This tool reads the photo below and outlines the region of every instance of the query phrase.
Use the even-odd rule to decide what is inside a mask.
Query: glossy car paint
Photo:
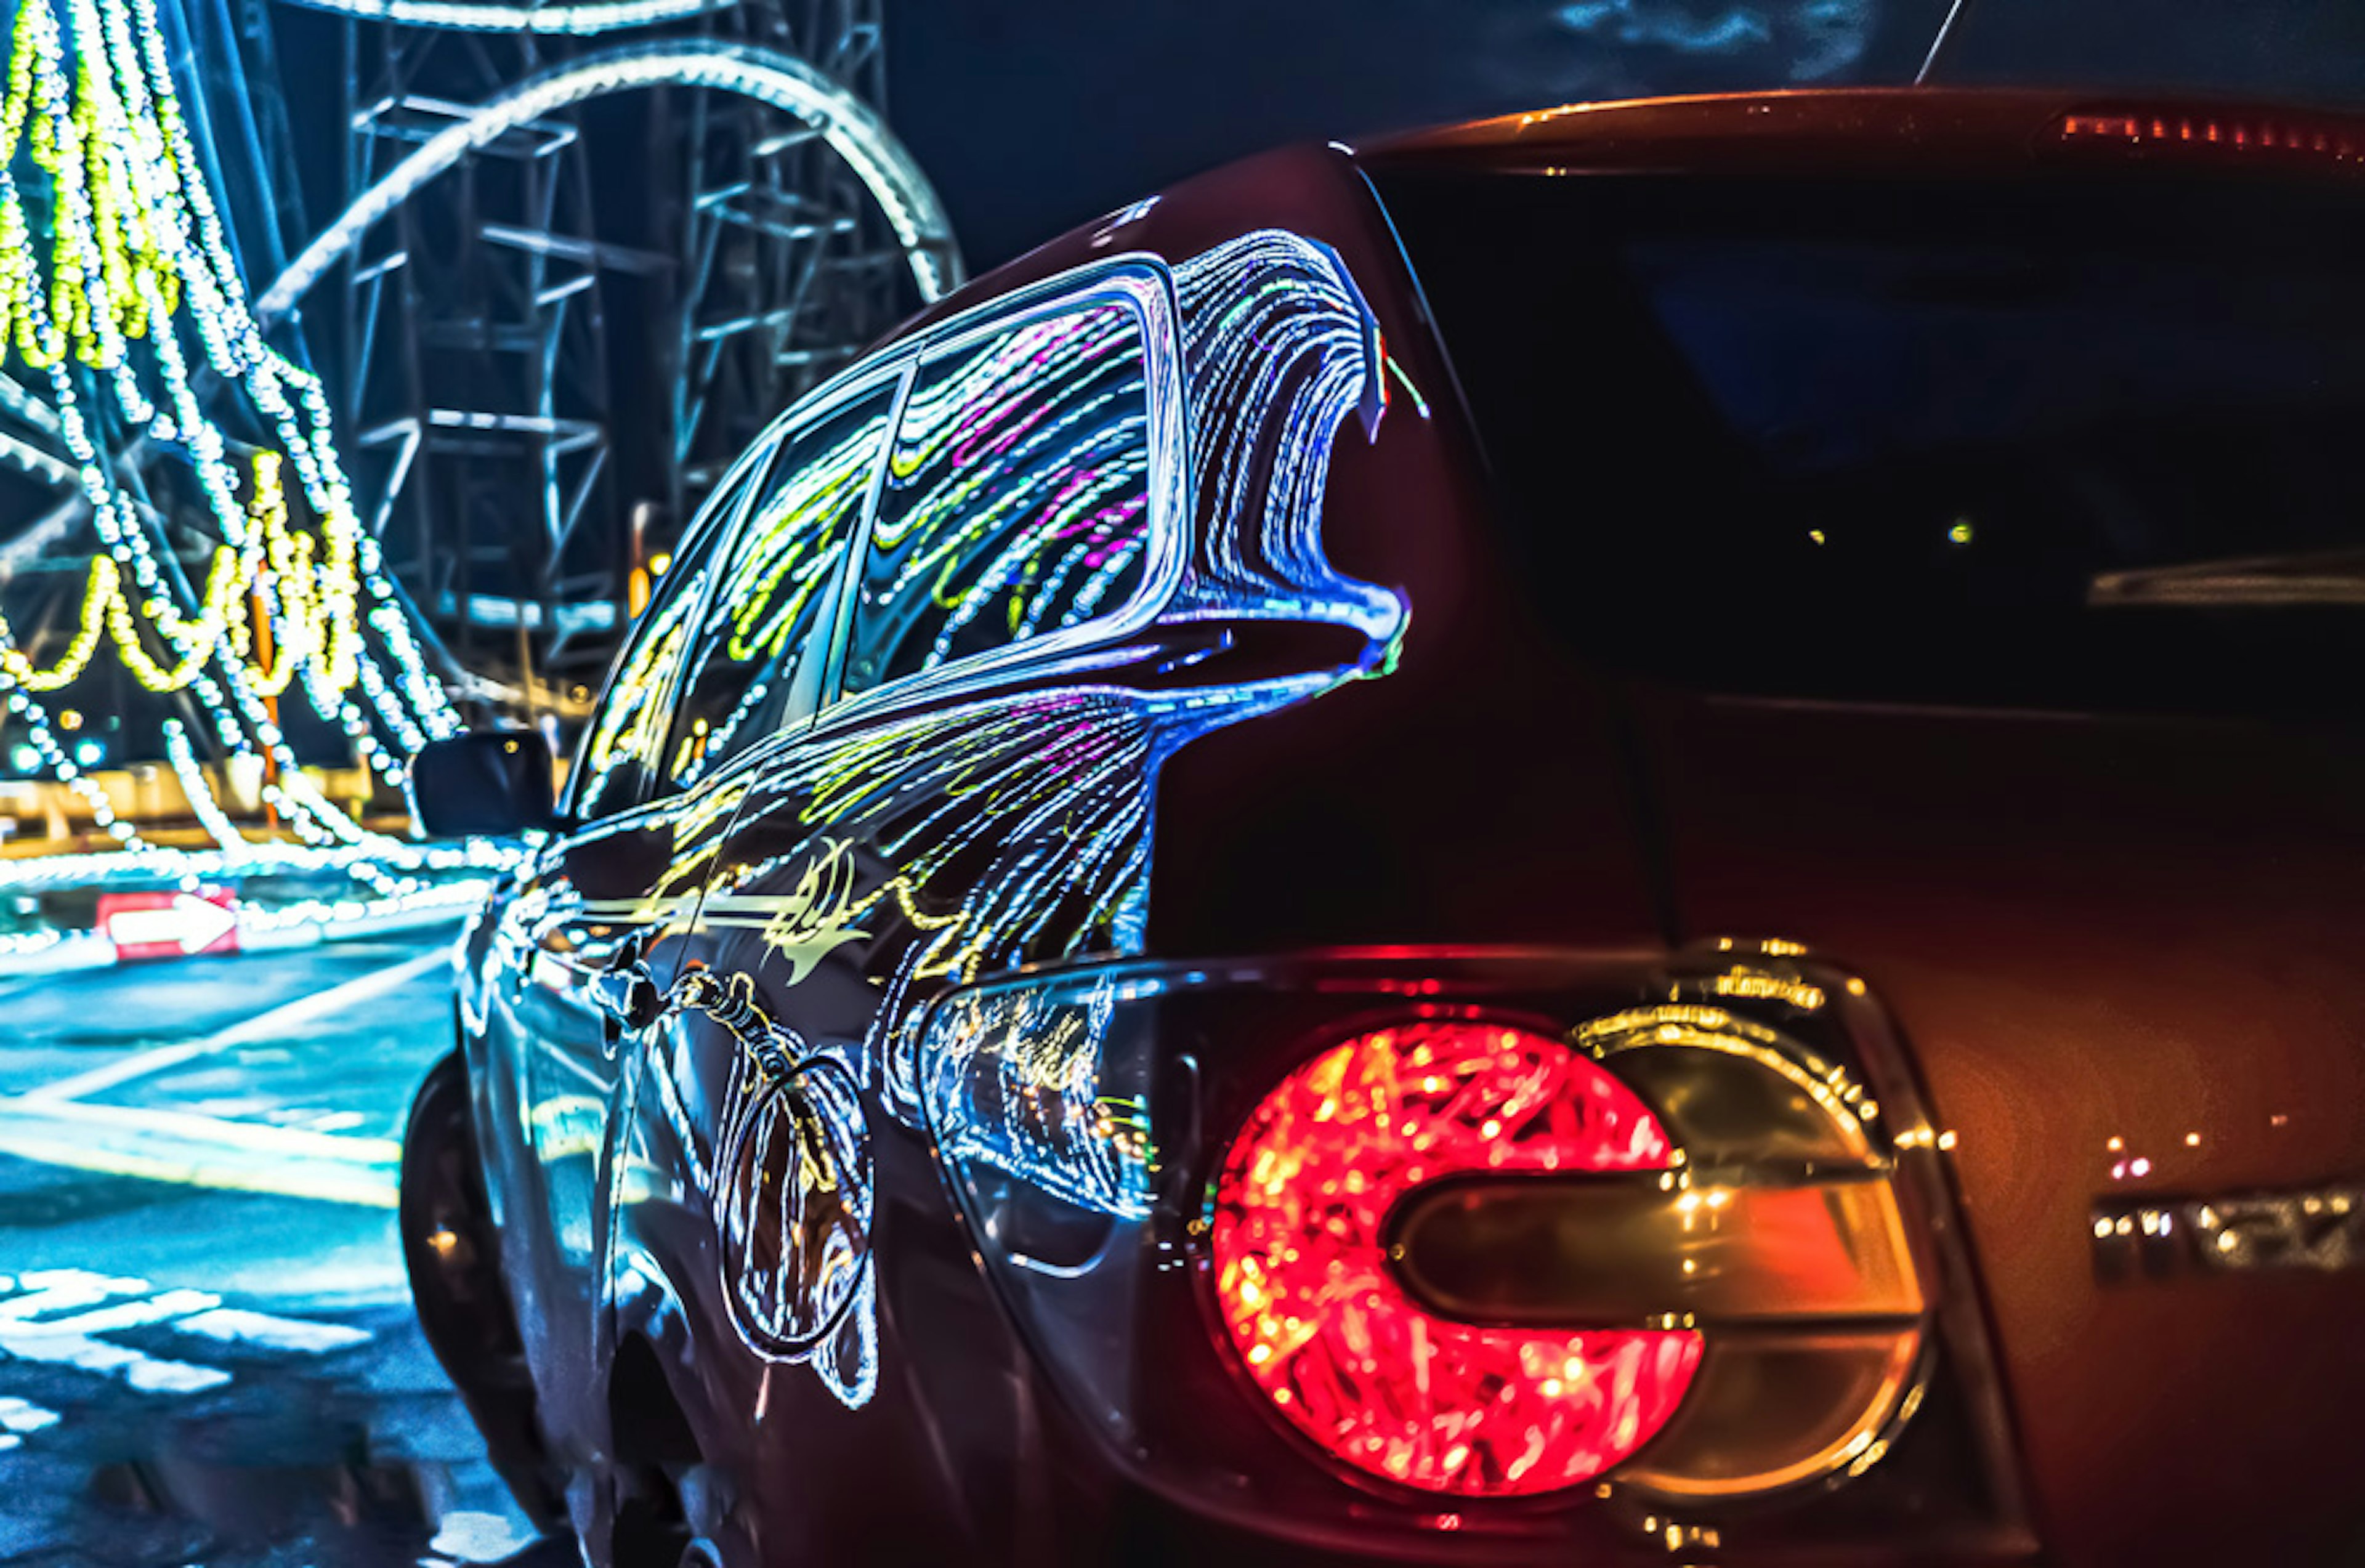
[[[1973,1316],[1947,1374],[1970,1392],[1949,1419],[1994,1453],[1985,1530],[1937,1540],[1904,1514],[1847,1531],[1851,1561],[2326,1561],[2361,1539],[2348,1495],[2365,1364],[2351,1344],[2365,1274],[2303,1271],[2099,1281],[2088,1218],[2097,1197],[2300,1187],[2357,1173],[2365,1109],[2355,962],[2360,751],[2346,730],[1772,705],[1682,692],[1590,668],[1543,627],[1487,513],[1475,449],[1412,278],[1351,152],[1282,152],[1187,184],[977,281],[880,352],[890,367],[1010,297],[1091,287],[1126,256],[1152,282],[1265,230],[1332,257],[1373,319],[1364,387],[1328,450],[1318,521],[1336,590],[1265,602],[1215,594],[1072,644],[937,673],[825,711],[689,790],[559,837],[474,929],[463,966],[463,1025],[492,1203],[549,1441],[592,1561],[608,1561],[621,1500],[660,1470],[727,1562],[898,1561],[934,1551],[1023,1561],[1206,1551],[1305,1535],[1299,1520],[1178,1504],[1095,1445],[987,1283],[908,1087],[920,1009],[947,987],[1031,963],[1383,949],[1409,973],[1447,967],[1442,949],[1514,948],[1645,965],[1712,936],[1791,938],[1860,975],[1911,1048],[1977,1275],[1948,1279]],[[1564,173],[1849,165],[2017,176],[2073,99],[2044,95],[1836,95],[1630,106],[1490,123],[1365,152],[1367,165],[1462,162]],[[805,1340],[750,1335],[720,1213],[723,1158],[753,1114],[803,1118],[859,1203],[813,1208],[855,1260]],[[1655,1517],[1474,1539],[1384,1496],[1321,1544],[1418,1558],[1666,1561]],[[1168,509],[1197,564],[1249,519],[1216,501],[1206,410],[1181,346],[1160,398]],[[992,893],[1095,845],[1096,830],[1118,834],[1122,853],[1078,873],[1084,894],[1013,911]],[[644,1031],[623,1029],[588,991],[621,958],[673,1003]],[[1251,1464],[1303,1471],[1305,1496],[1362,1496],[1268,1434]],[[1194,1383],[1211,1425],[1261,1429],[1238,1387]],[[779,1053],[777,1100],[748,1111],[754,1038]],[[982,898],[992,940],[931,949]],[[1719,1561],[1833,1561],[1780,1543]],[[731,899],[774,900],[763,923],[719,921]]]

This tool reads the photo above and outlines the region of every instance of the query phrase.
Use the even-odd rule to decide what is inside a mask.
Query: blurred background
[[[1260,149],[1592,98],[1781,86],[2005,83],[2177,89],[2340,106],[2365,93],[2365,8],[2299,0],[2063,6],[2040,0],[1381,0],[994,6],[948,0],[16,0],[0,184],[0,1563],[84,1564],[489,1562],[527,1548],[525,1532],[414,1328],[392,1227],[398,1141],[411,1089],[451,1042],[449,949],[465,916],[521,845],[417,841],[400,794],[406,757],[427,739],[489,720],[539,725],[567,756],[622,631],[722,470],[772,418],[947,287],[1179,177]]]

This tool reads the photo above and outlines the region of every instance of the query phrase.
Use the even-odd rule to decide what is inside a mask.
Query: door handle
[[[638,937],[626,941],[607,967],[593,976],[586,988],[591,1004],[613,1022],[619,1034],[636,1032],[655,1024],[665,1009],[665,994],[641,956],[647,944]]]

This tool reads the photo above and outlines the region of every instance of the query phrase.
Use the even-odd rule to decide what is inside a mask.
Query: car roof
[[[1541,174],[1654,173],[1738,175],[1923,174],[1933,177],[2004,176],[2104,159],[2178,166],[2365,174],[2365,116],[2287,106],[2120,89],[1914,87],[1785,90],[1573,104],[1383,136],[1352,146],[1333,142],[1329,155],[1374,173],[1421,169]],[[959,313],[1104,254],[1114,217],[1080,226],[974,279],[915,314],[876,346],[883,350]],[[1301,147],[1244,159],[1178,185],[1201,195],[1230,178],[1249,186],[1279,156],[1308,157],[1315,150]],[[1147,212],[1156,197],[1126,210]]]
[[[1447,162],[1519,172],[1698,171],[1711,173],[1915,169],[1935,174],[2010,173],[2074,148],[2110,148],[2162,161],[2277,162],[2318,151],[2330,162],[2365,168],[2365,117],[2282,106],[2110,89],[1890,87],[1777,91],[1572,105],[1441,127],[1374,140],[1358,152],[1367,164]]]

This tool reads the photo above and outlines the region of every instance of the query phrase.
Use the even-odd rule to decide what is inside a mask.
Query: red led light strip
[[[2323,162],[2365,162],[2365,129],[2348,122],[2116,110],[2068,114],[2058,122],[2057,132],[2062,141],[2102,142],[2138,147],[2217,149],[2231,152],[2272,152]]]

